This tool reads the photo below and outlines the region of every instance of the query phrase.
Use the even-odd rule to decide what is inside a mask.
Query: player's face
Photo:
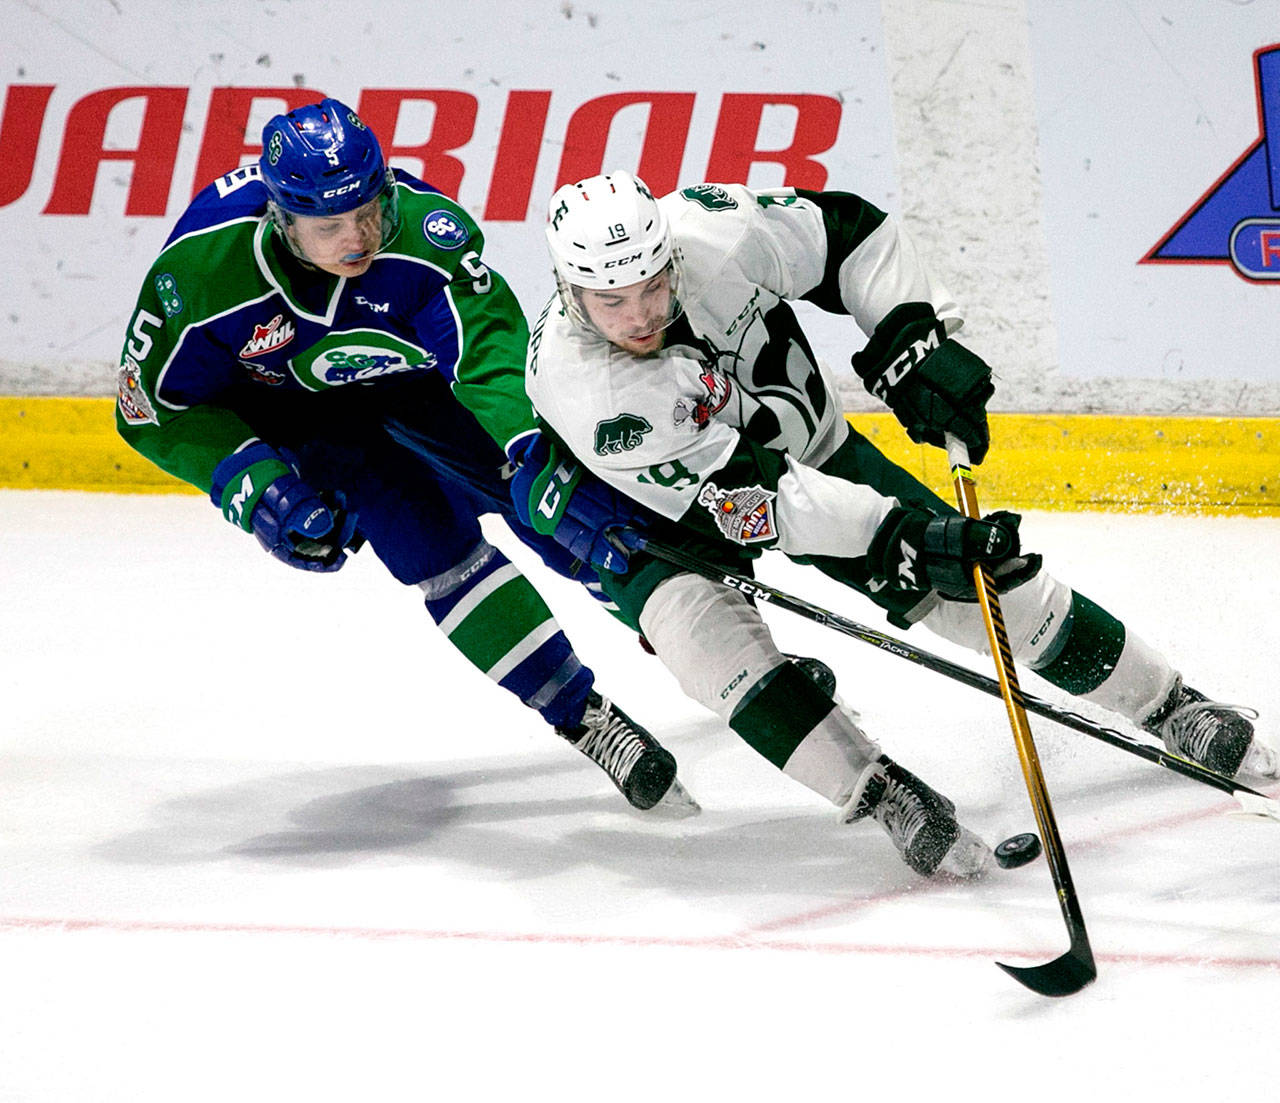
[[[672,292],[671,271],[668,267],[648,280],[622,288],[605,290],[579,289],[579,300],[590,321],[607,340],[625,351],[641,356],[655,353],[662,348],[665,330],[671,319]]]
[[[382,243],[382,203],[376,198],[353,210],[336,216],[318,216],[294,215],[289,229],[295,245],[308,261],[325,272],[344,277],[356,277],[367,271]]]

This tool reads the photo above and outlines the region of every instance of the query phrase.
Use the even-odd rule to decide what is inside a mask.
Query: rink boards
[[[979,470],[985,505],[993,508],[1082,509],[1167,512],[1227,512],[1258,515],[1280,514],[1280,418],[997,413],[991,415],[993,446],[990,458]],[[139,493],[196,492],[129,449],[115,432],[113,400],[108,398],[0,397],[0,487]],[[910,443],[891,414],[849,414],[850,422],[887,454],[949,499],[950,483],[944,452]]]

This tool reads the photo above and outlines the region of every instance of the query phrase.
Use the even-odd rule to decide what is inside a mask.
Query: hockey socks
[[[1141,723],[1168,695],[1176,679],[1176,674],[1165,659],[1144,641],[1128,632],[1122,622],[1082,594],[1072,591],[1070,608],[1062,626],[1043,659],[1032,667],[1038,675],[1057,687]]]
[[[595,675],[578,660],[568,640],[537,591],[502,552],[485,541],[466,560],[449,571],[420,583],[428,612],[453,645],[479,669],[557,727],[571,727],[581,722]]]
[[[822,693],[808,676],[787,661],[765,676],[729,720],[729,726],[756,751],[781,770],[805,737],[832,711],[833,702],[830,696]]]
[[[792,778],[841,807],[850,799],[853,789],[868,763],[878,755],[880,749],[869,741],[845,711],[797,664],[787,661],[765,676],[742,701],[729,720],[729,726],[751,747]]]

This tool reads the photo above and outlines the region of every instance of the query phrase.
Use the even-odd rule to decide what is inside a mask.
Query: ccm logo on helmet
[[[330,199],[361,187],[361,181],[353,181],[338,188],[327,190],[321,194],[324,199]]]
[[[621,267],[642,259],[643,253],[639,252],[635,254],[627,257],[608,261],[602,266],[606,269]]]

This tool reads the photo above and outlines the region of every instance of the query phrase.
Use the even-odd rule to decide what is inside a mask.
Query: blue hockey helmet
[[[287,228],[293,216],[329,217],[344,214],[376,199],[383,200],[383,247],[394,237],[399,222],[393,173],[387,167],[377,138],[350,107],[328,97],[317,104],[308,105],[272,118],[263,129],[263,150],[260,160],[261,175],[269,195],[271,216],[285,240],[293,247]]]
[[[377,138],[349,107],[332,98],[272,118],[264,129],[260,172],[273,202],[289,213],[322,216],[342,214],[376,197],[385,185],[386,167]]]

